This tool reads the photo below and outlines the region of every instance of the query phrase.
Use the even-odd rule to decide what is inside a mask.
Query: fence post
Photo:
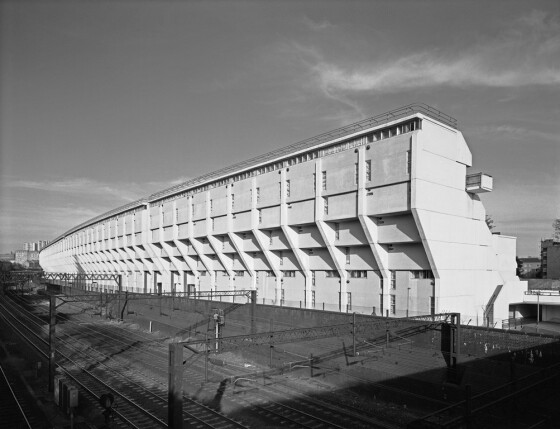
[[[352,331],[353,349],[353,357],[356,357],[356,341],[355,337],[356,333],[356,314],[354,311],[352,321]]]
[[[250,309],[251,315],[251,332],[252,334],[256,333],[256,326],[255,315],[257,300],[257,291],[252,289],[251,294],[251,305]]]
[[[468,384],[465,387],[465,416],[466,428],[468,429],[472,429],[471,414],[471,386],[472,385]]]

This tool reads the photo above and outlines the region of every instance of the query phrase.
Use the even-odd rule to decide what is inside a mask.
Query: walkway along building
[[[141,292],[189,292],[215,290],[257,289],[259,303],[403,317],[449,311],[460,312],[465,323],[482,324],[509,318],[509,302],[521,300],[526,285],[516,277],[515,238],[491,234],[485,222],[485,210],[477,194],[492,191],[492,176],[466,173],[472,162],[471,153],[454,119],[428,106],[415,104],[353,124],[202,176],[91,219],[52,241],[40,254],[41,266],[47,271],[102,273],[109,272],[123,273],[123,289]]]

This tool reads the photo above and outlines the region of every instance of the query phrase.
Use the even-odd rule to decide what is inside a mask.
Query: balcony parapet
[[[487,174],[478,172],[478,173],[470,174],[466,176],[466,191],[470,193],[480,193],[491,192],[493,189],[493,177]]]

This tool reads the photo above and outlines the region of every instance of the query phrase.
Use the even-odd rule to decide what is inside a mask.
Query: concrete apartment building
[[[541,259],[542,279],[560,279],[560,242],[556,240],[551,239],[541,240]]]
[[[464,323],[485,324],[510,317],[509,302],[521,301],[526,284],[516,278],[516,238],[491,234],[485,222],[485,211],[478,194],[492,190],[492,176],[466,173],[472,162],[472,155],[454,119],[426,105],[412,105],[347,126],[197,178],[91,219],[53,240],[40,254],[40,263],[45,270],[67,272],[123,273],[123,288],[136,291],[190,292],[216,290],[257,289],[259,303],[400,317],[443,312],[461,312]]]
[[[527,278],[537,278],[541,271],[541,258],[537,257],[533,257],[529,256],[524,258],[519,258],[520,268],[519,266],[520,273],[520,277]]]
[[[15,255],[15,262],[22,265],[30,261],[38,261],[39,259],[39,251],[21,250],[16,250]]]
[[[23,244],[23,250],[32,251],[36,251],[38,252],[48,245],[49,241],[39,240],[41,241],[33,242],[27,242]]]

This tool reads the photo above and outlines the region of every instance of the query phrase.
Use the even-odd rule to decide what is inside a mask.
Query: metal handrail
[[[97,222],[148,204],[204,183],[213,181],[235,173],[238,173],[263,163],[281,158],[286,155],[305,150],[337,138],[341,138],[369,128],[385,124],[403,117],[409,116],[416,113],[420,113],[433,118],[457,130],[457,120],[435,108],[423,103],[413,103],[403,107],[327,132],[241,162],[206,174],[152,194],[145,198],[129,203],[97,216],[70,229],[53,240],[45,248],[49,247],[69,235],[79,230],[87,227]]]
[[[291,154],[297,151],[310,148],[333,139],[346,136],[374,126],[378,126],[415,113],[421,113],[431,117],[452,127],[457,129],[457,120],[450,116],[424,103],[414,103],[386,113],[354,123],[304,140],[221,169],[206,174],[150,195],[147,199],[151,202],[161,199],[171,194],[177,193],[205,182],[218,179],[234,172],[239,172],[264,162],[271,161],[287,154]]]
[[[52,240],[48,245],[43,248],[43,250],[49,247],[69,235],[79,230],[89,226],[101,220],[132,210],[132,209],[147,205],[147,198],[143,198],[126,204],[94,217],[74,227]]]

